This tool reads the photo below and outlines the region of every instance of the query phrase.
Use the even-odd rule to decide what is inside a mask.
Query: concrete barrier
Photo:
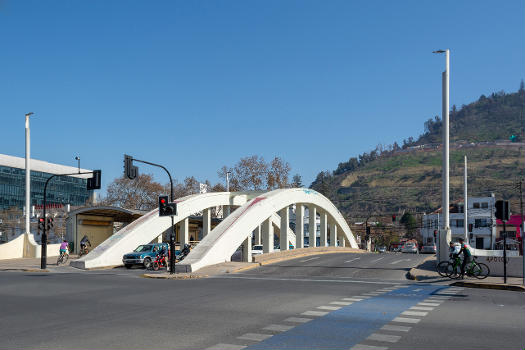
[[[503,257],[495,256],[483,256],[476,259],[477,262],[486,264],[490,270],[490,276],[504,276],[504,268]],[[523,277],[523,257],[507,257],[507,277]]]
[[[0,245],[0,260],[21,258],[23,257],[23,253],[25,238],[23,233],[16,238],[6,243]]]

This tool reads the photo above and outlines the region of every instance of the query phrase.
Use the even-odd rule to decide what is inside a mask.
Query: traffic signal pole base
[[[451,230],[448,228],[444,229],[440,229],[438,232],[438,243],[437,247],[438,249],[436,256],[438,263],[442,261],[448,261],[449,259],[449,243],[451,240]]]

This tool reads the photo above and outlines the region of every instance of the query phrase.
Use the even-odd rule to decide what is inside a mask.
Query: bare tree
[[[297,174],[296,173],[293,177],[291,186],[295,188],[298,188],[303,187],[302,180],[302,179],[301,175]]]
[[[288,187],[288,178],[291,168],[288,162],[283,161],[280,157],[276,157],[271,161],[267,175],[267,187],[269,190],[279,188],[284,188]]]
[[[148,174],[140,174],[136,179],[130,180],[124,177],[117,178],[110,183],[107,190],[107,196],[101,201],[106,205],[112,205],[130,209],[149,210],[155,208],[158,204],[158,196],[166,193],[166,187],[154,181],[152,175]]]

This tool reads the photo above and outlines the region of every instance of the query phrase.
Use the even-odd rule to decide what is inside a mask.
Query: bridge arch
[[[313,190],[301,188],[281,189],[261,194],[245,203],[226,218],[198,244],[182,262],[177,265],[177,270],[188,272],[196,271],[202,267],[228,261],[237,248],[245,241],[247,246],[253,230],[261,224],[263,228],[263,243],[266,252],[273,250],[273,236],[270,221],[272,215],[293,204],[300,206],[307,205],[314,209],[310,216],[315,218],[315,211],[319,210],[321,214],[321,233],[325,237],[321,236],[321,241],[326,243],[326,225],[323,233],[323,226],[330,222],[332,236],[330,244],[334,245],[338,237],[343,241],[348,243],[352,248],[359,248],[348,225],[342,215],[332,202],[321,194]],[[315,230],[313,235],[315,243]],[[296,235],[299,240],[301,235]]]

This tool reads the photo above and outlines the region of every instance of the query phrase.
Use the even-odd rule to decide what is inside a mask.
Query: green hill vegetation
[[[345,162],[340,163],[334,171],[324,171],[318,174],[311,187],[326,195],[336,203],[341,211],[349,217],[365,217],[369,215],[386,215],[402,211],[421,212],[430,212],[440,207],[441,199],[441,144],[442,130],[439,116],[425,121],[425,132],[415,140],[411,137],[400,146],[396,143],[385,147],[379,146],[370,152],[351,158]],[[468,156],[468,188],[469,196],[490,196],[492,192],[498,199],[510,199],[513,212],[519,212],[519,192],[515,186],[523,176],[525,128],[523,112],[525,99],[525,91],[522,83],[518,92],[508,94],[501,92],[487,96],[481,96],[478,101],[462,107],[458,110],[454,105],[450,114],[450,134],[451,140],[450,163],[450,188],[451,202],[463,200],[463,180],[464,156]]]

